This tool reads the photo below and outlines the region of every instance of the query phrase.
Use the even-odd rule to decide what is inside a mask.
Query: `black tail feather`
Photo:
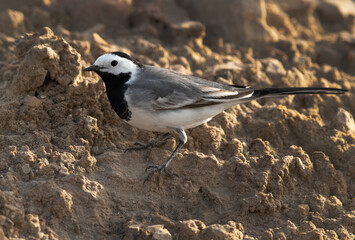
[[[301,87],[297,88],[268,88],[254,89],[253,97],[267,97],[268,95],[273,96],[278,95],[280,96],[285,95],[306,94],[342,94],[349,91],[347,89],[331,88],[314,88],[310,87],[308,88]]]

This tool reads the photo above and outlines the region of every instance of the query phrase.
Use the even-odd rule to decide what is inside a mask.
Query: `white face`
[[[129,73],[129,72],[133,74],[137,71],[138,66],[133,62],[130,60],[111,53],[109,53],[101,56],[95,61],[94,65],[98,66],[101,69],[98,71],[111,73],[115,75],[119,75],[121,73]]]

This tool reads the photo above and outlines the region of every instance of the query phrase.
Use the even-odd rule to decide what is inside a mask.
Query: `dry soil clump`
[[[355,125],[353,115],[355,111],[355,50],[354,5],[352,1],[343,1],[347,9],[335,1],[237,1],[231,5],[230,1],[96,1],[18,1],[1,1],[0,29],[0,239],[202,239],[354,239],[355,223]],[[162,164],[177,144],[174,136],[163,145],[150,151],[123,152],[135,142],[147,142],[158,135],[130,127],[118,118],[109,104],[103,82],[93,74],[81,72],[82,68],[91,65],[96,57],[104,53],[117,50],[128,52],[143,63],[172,69],[223,83],[261,87],[291,86],[304,87],[310,86],[347,88],[351,91],[345,95],[311,96],[293,96],[277,99],[266,99],[234,107],[222,113],[208,123],[188,131],[188,142],[170,165],[179,178],[164,177],[160,189],[153,180],[143,185],[147,164]]]

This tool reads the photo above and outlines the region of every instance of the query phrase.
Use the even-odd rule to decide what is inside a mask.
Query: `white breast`
[[[167,132],[177,128],[187,129],[195,127],[209,121],[216,115],[223,111],[222,106],[220,105],[208,106],[210,107],[197,108],[174,110],[163,110],[151,111],[138,108],[131,107],[129,108],[132,114],[130,119],[127,123],[135,127],[151,131]]]

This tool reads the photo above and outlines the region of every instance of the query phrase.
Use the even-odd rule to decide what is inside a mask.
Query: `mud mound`
[[[353,116],[355,112],[354,39],[354,4],[350,0],[340,4],[336,1],[237,1],[231,5],[230,1],[97,1],[16,1],[1,1],[0,29],[0,239],[231,239],[353,239],[355,231],[354,195],[355,157],[355,124]],[[159,135],[130,127],[117,117],[107,99],[103,82],[94,74],[80,71],[91,64],[98,55],[115,50],[125,51],[146,64],[170,68],[186,74],[192,74],[219,82],[257,87],[294,86],[340,87],[350,89],[349,93],[342,95],[312,96],[292,96],[274,99],[265,99],[234,107],[220,114],[207,124],[188,130],[188,141],[171,164],[171,170],[178,174],[179,178],[170,178],[164,175],[159,189],[154,180],[142,185],[146,174],[144,170],[148,164],[161,164],[176,146],[177,140],[172,135],[163,146],[147,151],[123,152],[137,142],[147,142]]]

